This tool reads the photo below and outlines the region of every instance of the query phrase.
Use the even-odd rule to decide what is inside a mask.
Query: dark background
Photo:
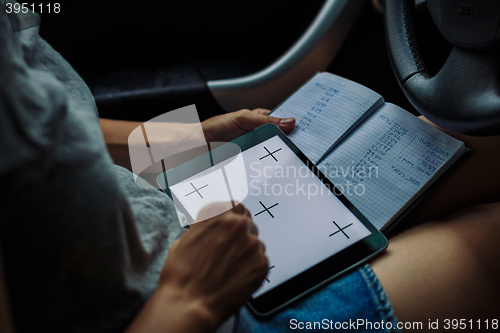
[[[204,82],[208,80],[236,77],[252,73],[265,67],[287,50],[308,26],[323,2],[319,0],[301,1],[287,1],[283,0],[242,2],[228,1],[155,2],[147,1],[103,1],[91,4],[83,1],[61,1],[61,14],[42,13],[41,35],[69,61],[90,86],[95,96],[101,116],[118,119],[140,120],[145,121],[155,116],[182,106],[195,103],[202,119],[223,112],[209,93]],[[358,82],[382,94],[387,101],[397,104],[410,111],[415,112],[402,93],[393,75],[387,55],[383,27],[383,16],[373,8],[370,1],[366,1],[347,39],[328,71]],[[445,60],[450,48],[438,33],[425,9],[416,12],[417,37],[429,69],[435,72]]]

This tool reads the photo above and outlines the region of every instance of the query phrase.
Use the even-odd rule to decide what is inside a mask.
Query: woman
[[[397,322],[419,321],[426,330],[429,319],[493,319],[497,313],[500,289],[496,284],[499,226],[496,221],[500,208],[497,203],[481,206],[474,205],[496,200],[496,186],[500,181],[494,162],[487,153],[496,147],[497,138],[461,138],[475,152],[448,176],[410,218],[417,222],[429,221],[391,238],[388,251],[367,265],[344,276],[266,321],[259,321],[241,307],[266,276],[268,266],[264,250],[247,210],[241,206],[193,227],[184,236],[177,220],[177,212],[168,197],[156,190],[137,186],[130,171],[113,166],[103,136],[116,152],[123,152],[128,134],[137,124],[102,119],[100,128],[93,98],[85,84],[58,53],[40,38],[36,27],[13,34],[3,3],[0,7],[0,173],[2,205],[0,212],[0,234],[6,279],[16,331],[112,332],[127,330],[131,332],[210,332],[217,328],[241,331],[282,331],[290,329],[291,320],[343,322],[359,318],[372,322],[391,322],[395,332]],[[294,127],[294,120],[269,117],[266,110],[242,111],[210,119],[201,124],[209,141],[229,140],[266,123],[277,123],[285,132]],[[484,181],[476,180],[478,165],[489,176],[488,187],[484,188]],[[209,215],[214,206],[208,206],[200,215]],[[453,215],[445,215],[467,206],[473,206]]]

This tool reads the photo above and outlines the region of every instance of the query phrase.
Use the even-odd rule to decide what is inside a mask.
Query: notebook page
[[[318,73],[277,108],[273,112],[272,116],[281,117],[296,117],[296,127],[288,137],[302,150],[311,161],[315,163],[340,139],[347,135],[352,127],[358,124],[383,103],[382,96],[363,86],[351,81],[329,73]]]
[[[449,159],[453,159],[456,151],[465,150],[463,143],[438,130],[393,104],[386,103],[362,124],[327,157],[319,166],[320,170],[332,181],[367,218],[372,224],[380,230],[393,220],[408,203],[416,198],[416,194],[436,175]]]

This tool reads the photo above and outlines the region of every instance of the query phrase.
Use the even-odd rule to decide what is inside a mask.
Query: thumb
[[[295,124],[295,118],[291,117],[287,118],[280,118],[269,116],[267,117],[271,118],[273,123],[275,123],[275,121],[279,121],[279,123],[275,124],[284,132],[288,132],[292,130],[294,128]]]
[[[270,123],[277,125],[283,132],[289,132],[294,128],[295,124],[295,118],[292,117],[288,118],[281,118],[270,116],[266,114],[262,114],[255,112],[249,112],[244,114],[246,119],[242,121],[241,125],[245,125],[247,131],[252,130],[262,125]]]

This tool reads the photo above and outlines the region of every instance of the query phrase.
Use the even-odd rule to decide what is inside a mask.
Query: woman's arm
[[[269,110],[259,109],[251,110],[243,110],[214,117],[207,120],[201,123],[205,136],[207,142],[222,141],[229,141],[267,123],[274,123],[285,132],[289,131],[294,128],[295,120],[292,118],[285,118],[285,119],[268,116]],[[128,137],[132,131],[144,123],[138,122],[106,119],[100,118],[100,124],[108,150],[115,164],[119,165],[131,170],[128,143]],[[170,146],[178,148],[180,144],[184,144],[197,138],[192,136],[196,133],[192,124],[156,123],[152,122],[148,124],[148,133],[149,145],[159,144],[163,147],[168,147]]]
[[[128,148],[128,136],[134,129],[141,125],[140,122],[116,120],[100,118],[99,120],[101,128],[108,151],[113,159],[114,163],[131,170],[131,165]]]

